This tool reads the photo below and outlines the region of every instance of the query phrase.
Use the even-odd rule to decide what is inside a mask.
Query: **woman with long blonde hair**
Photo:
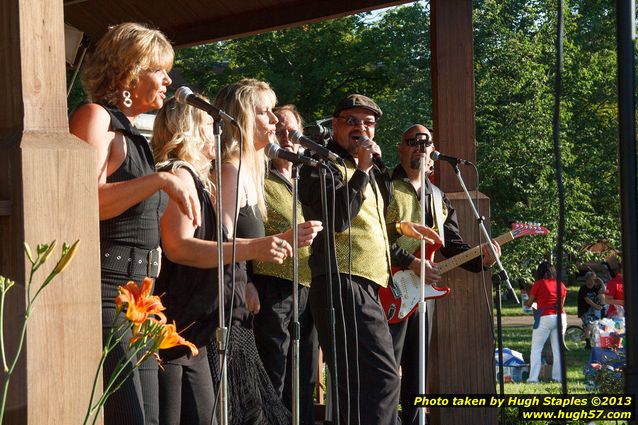
[[[160,424],[169,425],[182,423],[207,425],[211,423],[213,410],[213,381],[207,357],[207,345],[213,340],[218,323],[217,269],[218,265],[218,250],[214,201],[214,187],[211,180],[211,162],[215,157],[213,130],[213,119],[203,111],[177,103],[173,97],[160,110],[155,119],[152,142],[158,169],[168,171],[180,179],[191,195],[197,199],[202,220],[200,226],[195,226],[173,201],[169,203],[161,221],[161,234],[163,253],[163,271],[157,281],[157,291],[162,293],[167,316],[176,323],[178,329],[185,329],[181,335],[196,345],[200,354],[193,357],[190,351],[177,348],[161,351],[163,367],[159,374],[160,390]],[[269,237],[237,240],[236,261],[255,259],[281,264],[292,248],[278,235]],[[245,311],[245,302],[240,290],[237,296],[232,297],[231,266],[227,266],[225,274],[225,310],[231,312],[230,303],[233,298],[233,310]],[[224,242],[224,263],[231,263],[231,243]],[[238,282],[245,282],[245,271],[237,266],[235,272]]]
[[[253,79],[244,79],[221,88],[213,104],[235,118],[239,128],[226,127],[222,133],[222,156],[220,164],[222,179],[222,209],[221,214],[225,228],[237,237],[244,238],[264,237],[264,221],[267,217],[264,195],[264,179],[267,166],[264,150],[267,144],[276,141],[275,126],[278,121],[273,112],[276,102],[276,95],[266,82]],[[260,308],[258,294],[251,280],[252,266],[247,263],[248,281],[245,287],[246,309],[234,309],[233,319],[236,324],[231,333],[231,358],[243,359],[243,363],[230,364],[232,412],[234,424],[285,424],[290,422],[290,415],[275,391],[257,353],[252,327],[252,315],[257,314]],[[308,246],[322,227],[319,221],[309,221],[298,225],[300,246]],[[279,234],[289,245],[292,241],[292,230]],[[212,369],[217,370],[216,358],[212,357]],[[249,395],[242,394],[249,389]]]

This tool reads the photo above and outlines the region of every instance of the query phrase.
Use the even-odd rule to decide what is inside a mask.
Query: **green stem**
[[[42,291],[53,279],[57,274],[58,273],[54,273],[52,271],[40,287],[32,299],[29,298],[30,302],[33,303]]]
[[[38,268],[33,266],[35,265],[32,265],[29,280],[27,286],[27,298],[28,302],[31,302],[31,290],[32,282],[34,274],[37,269]]]
[[[12,374],[17,364],[22,350],[27,328],[27,323],[29,318],[32,311],[32,304],[27,305],[27,311],[25,312],[23,325],[20,334],[18,345],[15,356],[7,373],[8,375]]]
[[[24,339],[26,334],[27,324],[33,306],[29,303],[27,306],[27,310],[25,313],[24,320],[20,334],[19,340],[15,356],[11,365],[9,369],[4,374],[4,379],[5,379],[2,391],[2,400],[0,406],[0,424],[2,424],[2,418],[5,408],[10,378],[17,364],[23,347]]]
[[[6,295],[6,290],[3,290],[1,295],[0,306],[0,348],[2,357],[3,367],[4,374],[8,371],[8,367],[6,357],[5,347],[4,332],[4,310]],[[0,420],[0,424],[2,423]]]
[[[116,386],[116,382],[125,369],[126,365],[132,363],[131,361],[144,346],[141,345],[127,357],[126,356],[120,359],[113,373],[109,378],[109,382],[104,390],[103,394],[91,409],[91,414],[94,415],[93,425],[97,418],[97,414],[100,410],[108,398],[119,389],[126,380],[128,380],[133,373],[136,367],[131,367],[122,380]]]
[[[0,424],[4,423],[3,421],[4,413],[8,391],[10,380],[10,375],[5,375],[4,378],[2,393],[2,398],[0,408]]]
[[[94,401],[100,374],[108,354],[113,348],[113,347],[119,343],[123,337],[123,335],[116,339],[115,344],[112,343],[114,336],[124,328],[125,320],[118,325],[117,322],[120,314],[118,311],[104,346],[100,360],[94,377],[92,389],[89,403],[83,424],[86,425],[91,416],[94,412],[93,401]]]

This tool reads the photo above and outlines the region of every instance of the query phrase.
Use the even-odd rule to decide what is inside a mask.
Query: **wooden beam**
[[[469,394],[495,394],[494,347],[492,333],[492,285],[489,273],[477,274],[459,269],[445,275],[444,281],[452,290],[450,296],[437,300],[428,363],[428,387],[430,392],[444,394],[464,393]],[[431,0],[431,31],[434,139],[437,149],[446,154],[475,162],[476,155],[475,142],[472,16],[472,0]],[[456,211],[462,236],[469,245],[479,244],[479,231],[474,217],[452,167],[446,163],[436,163],[436,172],[440,187],[446,191]],[[497,413],[495,409],[434,408],[430,416],[432,424],[458,425],[470,423],[489,425],[497,422]],[[475,174],[466,167],[461,170],[466,184],[470,192],[476,188]],[[479,204],[481,213],[487,216],[486,226],[489,226],[489,199],[481,194]]]
[[[232,38],[236,38],[353,14],[406,3],[410,0],[352,0],[347,2],[328,0],[307,1],[299,0],[243,0],[239,3],[232,0],[201,1],[147,0],[93,0],[89,2],[70,0],[65,2],[65,18],[66,22],[82,31],[94,41],[98,40],[104,33],[108,26],[128,21],[144,22],[165,32],[177,47],[183,47]]]
[[[431,343],[429,348],[428,369],[428,389],[431,394],[495,394],[494,342],[492,334],[492,283],[489,272],[479,273],[472,273],[459,268],[444,275],[443,284],[451,288],[450,296],[436,300]],[[493,408],[436,408],[431,410],[430,423],[434,425],[451,425],[480,424],[489,425],[497,423],[497,411]],[[472,246],[478,245],[480,241],[479,233],[473,214],[467,207],[467,201],[464,193],[448,193],[449,198],[457,212],[459,227],[464,240]],[[482,211],[489,211],[489,198],[479,193],[479,204]]]
[[[8,201],[0,201],[0,216],[10,216],[13,208],[12,202],[7,200]]]
[[[179,28],[166,28],[167,33],[176,46],[181,47],[234,38],[238,38],[300,25],[313,23],[329,19],[333,19],[386,7],[407,3],[409,0],[382,1],[366,0],[354,0],[347,2],[342,2],[331,0],[321,0],[310,2],[299,2],[274,8],[264,8],[233,16],[232,18],[224,17],[219,17],[200,24]]]
[[[63,9],[61,0],[4,0],[0,9],[0,61],[3,65],[0,87],[5,99],[0,106],[0,195],[6,215],[0,215],[0,274],[15,280],[17,285],[10,290],[5,319],[9,353],[13,353],[26,302],[25,283],[29,275],[30,266],[23,252],[24,240],[32,246],[57,240],[59,245],[81,239],[81,247],[71,266],[42,293],[31,316],[21,360],[11,382],[6,410],[6,423],[35,424],[75,424],[83,421],[101,349],[99,238],[95,151],[68,133],[65,78]],[[34,278],[34,285],[39,285],[53,267],[59,247]]]
[[[437,149],[445,154],[475,162],[476,158],[475,138],[473,57],[472,0],[431,0],[432,81],[433,87],[433,105],[434,139]],[[453,192],[462,190],[449,163],[436,163],[436,175],[440,176],[441,187],[444,191]],[[474,172],[462,172],[468,190],[476,189],[476,180]]]

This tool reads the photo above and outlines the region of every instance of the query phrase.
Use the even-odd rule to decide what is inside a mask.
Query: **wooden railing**
[[[12,201],[6,200],[0,200],[0,216],[7,216],[11,215],[12,211]]]

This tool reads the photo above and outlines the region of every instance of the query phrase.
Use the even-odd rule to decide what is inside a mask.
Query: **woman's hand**
[[[249,282],[246,287],[246,303],[248,311],[254,315],[258,314],[260,310],[260,302],[258,293],[253,283]]]
[[[425,240],[429,245],[442,244],[442,241],[438,233],[431,228],[420,224],[407,221],[402,221],[397,226],[400,234],[415,239]]]
[[[292,247],[286,240],[276,236],[270,236],[253,239],[250,240],[252,254],[250,259],[253,260],[282,264],[287,257],[292,256]]]
[[[180,209],[193,223],[194,227],[199,227],[201,224],[200,209],[199,200],[189,191],[178,177],[168,172],[159,172],[158,174],[162,177],[164,184],[162,190],[166,192],[169,197],[178,205]]]
[[[299,247],[310,246],[316,236],[323,228],[321,221],[311,220],[298,224],[298,235]],[[286,239],[292,246],[293,240],[293,229],[289,229],[289,230],[283,233],[279,234],[280,237]]]

